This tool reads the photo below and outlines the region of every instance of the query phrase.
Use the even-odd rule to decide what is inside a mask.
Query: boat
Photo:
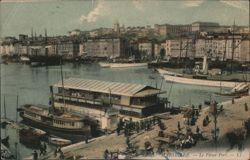
[[[248,83],[241,83],[239,84],[231,90],[229,92],[225,92],[215,93],[216,95],[225,96],[236,97],[243,96],[248,94],[250,88],[250,84]]]
[[[1,160],[15,160],[15,157],[14,156],[8,148],[2,143],[1,144]]]
[[[44,55],[29,55],[28,58],[30,59],[30,63],[32,64],[36,64],[41,66],[54,65],[60,65],[61,61],[61,56],[59,55],[52,55],[48,56]]]
[[[9,147],[9,136],[6,137],[2,139],[1,138],[1,143],[5,145],[7,147]]]
[[[99,65],[104,68],[123,68],[138,67],[143,67],[147,66],[147,63],[108,63],[100,62]]]
[[[99,67],[108,68],[110,67],[110,63],[101,62],[97,63],[101,66]]]
[[[21,56],[20,58],[20,62],[27,63],[31,62],[30,61],[30,58],[26,56]]]
[[[35,128],[31,127],[28,128],[24,128],[20,130],[19,131],[19,139],[20,143],[21,143],[30,148],[38,148],[40,145],[40,141],[45,139],[46,132],[40,129]]]
[[[49,137],[48,140],[49,143],[57,146],[62,147],[72,144],[72,141],[65,139],[53,136],[54,137]]]
[[[183,77],[184,75],[179,73],[173,72],[168,71],[163,69],[158,68],[157,71],[162,75],[168,75],[180,77]]]
[[[147,63],[111,63],[110,66],[110,68],[122,68],[137,67],[146,67],[147,65]]]
[[[207,79],[207,77],[203,75],[186,75],[168,71],[163,69],[157,69],[157,70],[166,81],[174,82],[179,83],[186,84],[203,86],[214,87],[235,88],[233,87],[235,87],[240,84],[240,82],[225,80]]]
[[[229,88],[233,88],[240,83],[238,82],[224,81],[212,80],[200,79],[188,78],[175,76],[169,75],[163,75],[164,79],[167,81],[179,83],[186,84],[195,85],[211,87],[220,87]]]
[[[22,111],[20,111],[20,115],[22,118],[24,123],[47,131],[51,131],[50,130],[62,133],[70,134],[83,135],[90,136],[90,132],[91,130],[90,126],[87,121],[87,117],[81,117],[75,114],[71,113],[66,113],[59,109],[55,109],[55,108],[42,105],[39,105],[28,104],[21,106]]]

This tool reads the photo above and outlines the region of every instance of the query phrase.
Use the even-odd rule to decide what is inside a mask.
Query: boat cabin
[[[84,127],[84,119],[77,115],[74,115],[74,114],[58,112],[59,113],[53,112],[53,113],[46,107],[48,106],[38,105],[26,105],[22,106],[23,111],[22,113],[22,117],[38,122],[45,124],[52,127],[68,129],[80,129]]]
[[[64,107],[65,109],[82,113],[83,112],[97,115],[101,114],[105,115],[107,113],[111,115],[113,114],[108,111],[112,108],[118,110],[120,116],[128,116],[140,118],[146,117],[154,114],[155,113],[163,112],[165,107],[164,103],[160,99],[158,96],[162,93],[166,93],[158,89],[150,86],[139,84],[132,84],[116,82],[111,82],[95,80],[90,80],[75,78],[70,78],[63,81],[64,86],[62,86],[62,82],[58,82],[51,87],[52,100],[55,107]]]

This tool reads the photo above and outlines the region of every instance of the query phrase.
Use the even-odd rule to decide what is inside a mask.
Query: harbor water
[[[65,79],[70,77],[99,80],[142,84],[160,88],[167,93],[160,95],[167,98],[171,101],[171,105],[176,106],[180,106],[188,104],[203,104],[205,100],[213,99],[219,102],[229,99],[228,98],[215,96],[213,93],[220,92],[220,88],[214,88],[180,84],[164,81],[156,71],[144,67],[120,69],[114,68],[101,68],[96,64],[87,65],[67,63],[63,65],[63,75]],[[16,117],[19,122],[21,118],[16,116],[16,107],[25,104],[41,104],[48,105],[50,93],[49,92],[49,86],[61,80],[61,71],[60,66],[36,67],[31,67],[27,65],[19,64],[9,64],[7,65],[1,64],[1,77],[2,91],[1,100],[2,106],[1,111],[1,117],[5,116],[3,106],[6,105],[6,117],[11,120],[16,121]],[[32,155],[33,150],[26,147],[19,143],[18,134],[15,129],[8,128],[7,130],[1,129],[1,134],[3,139],[7,134],[10,138],[10,148],[14,154],[17,152],[19,159]],[[15,146],[15,141],[19,144]],[[50,146],[49,150],[54,148]],[[5,105],[4,102],[4,96],[5,98]]]

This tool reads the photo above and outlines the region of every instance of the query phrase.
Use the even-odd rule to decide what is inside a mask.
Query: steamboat
[[[91,130],[91,128],[87,119],[87,117],[81,118],[83,117],[70,113],[65,113],[64,111],[41,105],[37,105],[28,104],[21,106],[20,112],[20,115],[23,119],[23,123],[39,128],[46,130],[50,130],[62,133],[69,134],[83,135],[90,136]]]

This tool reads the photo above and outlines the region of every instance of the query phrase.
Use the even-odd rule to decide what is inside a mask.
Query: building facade
[[[194,52],[193,45],[194,47],[193,40],[191,39],[167,39],[164,46],[166,51],[166,56],[168,57],[172,57],[176,58],[178,57],[182,58],[187,57],[191,58],[194,57]]]
[[[188,24],[186,25],[174,25],[166,24],[162,24],[160,25],[155,25],[155,31],[161,36],[165,37],[174,36],[178,36],[184,33],[188,33],[192,31],[192,26]]]
[[[80,46],[79,48],[80,43],[79,42],[71,41],[62,41],[58,43],[57,46],[57,53],[62,56],[66,58],[71,58],[69,59],[77,57],[81,54],[79,54],[80,52],[79,50]]]
[[[192,26],[192,27],[191,31],[196,32],[212,32],[220,27],[221,26],[217,23],[209,22],[201,22],[197,21],[199,22],[193,22],[191,26]]]
[[[250,47],[249,39],[245,39],[243,40],[237,36],[233,41],[232,37],[227,37],[229,38],[224,38],[202,39],[198,39],[196,40],[195,49],[195,57],[197,58],[201,58],[206,54],[211,58],[215,59],[224,60],[231,60],[232,58],[237,61],[250,61],[250,56],[249,45]]]
[[[122,57],[126,57],[124,48],[125,46],[125,41],[120,38],[102,38],[100,39],[91,39],[85,42],[81,43],[80,48],[80,54],[88,56],[97,57],[106,57],[111,58]]]

